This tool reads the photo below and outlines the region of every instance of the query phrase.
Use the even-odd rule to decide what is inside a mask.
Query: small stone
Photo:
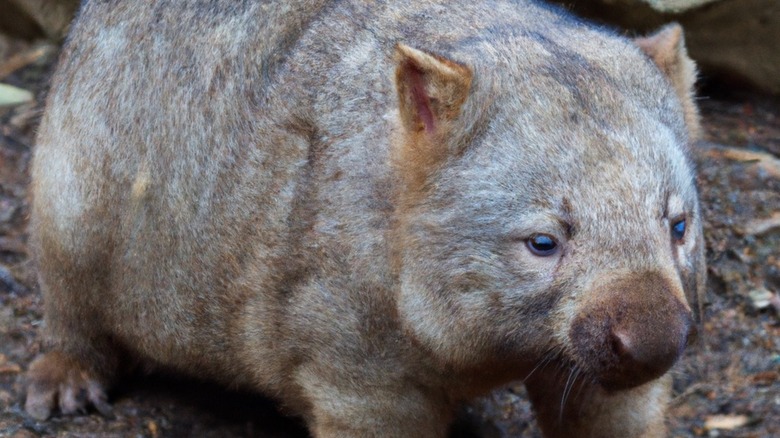
[[[17,282],[13,274],[9,268],[1,264],[0,265],[0,291],[12,293],[23,293],[27,289]]]
[[[10,405],[13,400],[13,395],[9,392],[4,390],[0,390],[0,406],[4,407],[4,408]]]
[[[37,438],[37,435],[30,431],[26,429],[20,429],[10,437],[13,438]]]
[[[19,207],[18,203],[14,199],[6,197],[2,197],[4,198],[0,198],[0,222],[4,223],[9,222],[17,211]]]
[[[150,434],[153,438],[157,438],[159,435],[159,428],[157,424],[154,420],[150,420],[147,424],[147,430],[148,428]]]
[[[772,298],[775,296],[772,292],[762,287],[750,291],[748,295],[754,308],[759,309],[764,309],[768,307],[772,304]]]

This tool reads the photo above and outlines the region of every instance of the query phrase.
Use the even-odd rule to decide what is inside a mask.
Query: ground
[[[690,347],[675,371],[675,397],[669,416],[671,436],[780,437],[780,251],[780,100],[748,91],[722,91],[732,87],[711,80],[699,93],[706,139],[693,149],[704,211],[709,275],[708,296],[698,342]],[[40,349],[38,330],[42,322],[42,304],[27,246],[28,173],[35,132],[45,96],[47,79],[57,54],[56,46],[36,46],[0,36],[0,81],[32,91],[35,102],[0,110],[0,437],[91,436],[306,437],[306,432],[299,421],[281,416],[271,402],[253,394],[229,392],[209,384],[168,376],[138,377],[110,393],[115,410],[112,419],[95,414],[37,422],[24,415],[24,371]],[[496,391],[465,409],[463,419],[453,428],[456,436],[512,437],[540,437],[521,385]]]

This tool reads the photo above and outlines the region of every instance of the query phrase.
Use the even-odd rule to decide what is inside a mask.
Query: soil
[[[701,108],[706,139],[693,149],[704,211],[709,273],[708,295],[699,337],[674,370],[675,396],[668,418],[671,436],[780,437],[780,188],[780,99],[745,91],[722,91],[725,85],[712,82],[702,90]],[[47,421],[34,421],[23,413],[25,369],[40,350],[38,332],[42,322],[42,304],[27,244],[29,162],[49,76],[58,52],[55,46],[40,46],[0,36],[0,81],[34,92],[35,102],[0,110],[0,437],[71,437],[92,436],[175,437],[181,436],[226,437],[307,437],[301,421],[281,415],[273,403],[256,394],[233,392],[205,383],[167,375],[138,376],[110,393],[114,415],[109,419],[93,412],[78,417],[57,417]],[[453,428],[454,436],[517,437],[540,437],[521,384],[497,390],[469,406]],[[16,61],[9,76],[2,69]]]

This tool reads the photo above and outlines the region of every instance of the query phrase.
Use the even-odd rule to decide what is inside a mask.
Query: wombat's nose
[[[656,333],[644,331],[644,327],[613,327],[609,335],[610,344],[617,360],[615,369],[603,380],[610,386],[616,387],[633,386],[636,381],[641,381],[661,375],[673,365],[686,346],[689,333],[690,317],[683,313],[672,323],[676,325],[665,332]]]
[[[630,388],[659,377],[671,367],[685,348],[692,326],[691,311],[677,299],[670,282],[657,273],[646,273],[642,275],[624,278],[587,293],[599,294],[579,311],[570,330],[570,336],[575,348],[580,364],[586,368],[608,389]]]

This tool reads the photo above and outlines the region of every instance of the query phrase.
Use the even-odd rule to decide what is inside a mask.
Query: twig
[[[700,382],[691,385],[683,392],[675,397],[671,401],[671,405],[676,406],[680,404],[688,397],[692,394],[712,387],[712,385],[707,383]]]
[[[759,235],[764,234],[772,230],[780,227],[780,211],[775,211],[769,218],[754,219],[747,222],[739,231],[741,231],[743,235]]]
[[[746,162],[751,162],[763,170],[771,177],[780,179],[780,159],[769,153],[754,151],[743,149],[724,146],[716,146],[706,146],[702,148],[707,156],[718,158],[724,158],[735,161]]]
[[[54,49],[52,45],[40,45],[13,55],[0,65],[0,81],[17,70],[35,62],[47,55]]]

